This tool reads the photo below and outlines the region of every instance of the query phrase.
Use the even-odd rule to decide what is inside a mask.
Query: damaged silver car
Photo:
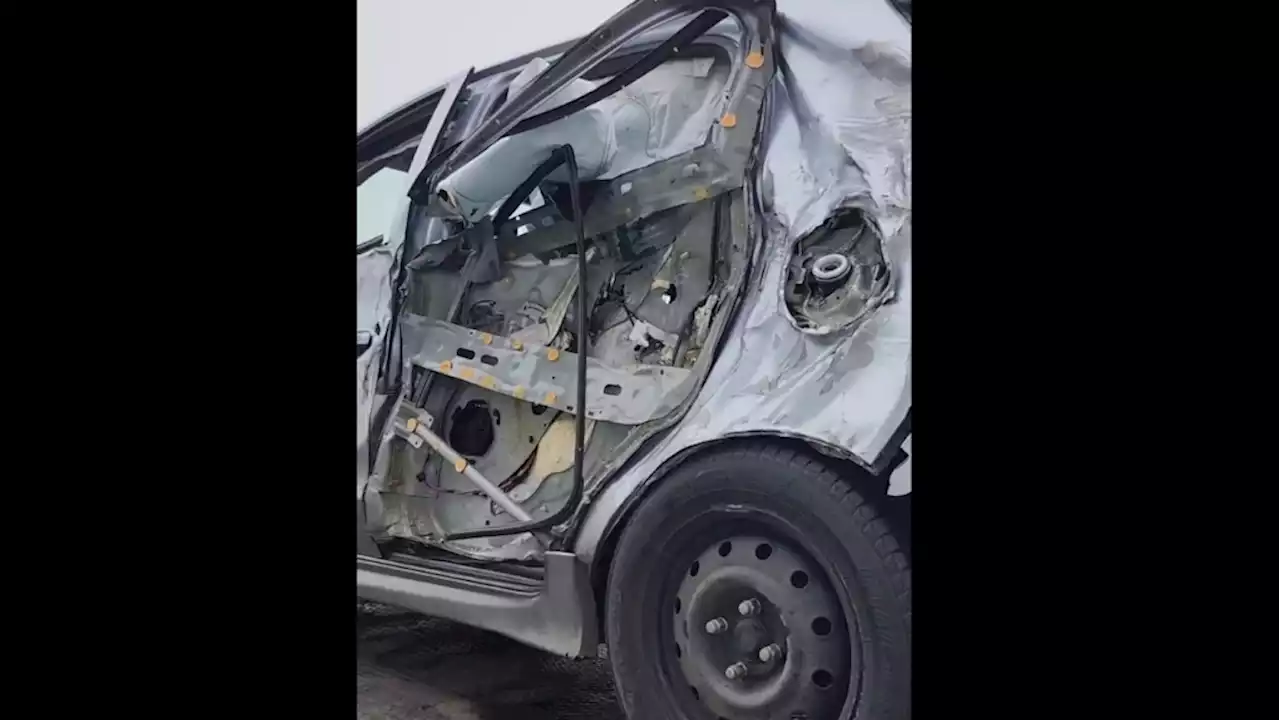
[[[637,0],[582,39],[457,77],[364,130],[357,137],[357,596],[471,624],[565,656],[608,655],[620,702],[632,718],[905,718],[910,716],[911,80],[909,7],[868,0]]]

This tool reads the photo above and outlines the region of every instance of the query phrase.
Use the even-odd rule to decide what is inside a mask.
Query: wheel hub
[[[760,648],[764,647],[772,642],[768,629],[759,621],[752,619],[739,621],[733,629],[733,635],[734,647],[738,653],[744,656],[757,653]]]
[[[676,593],[674,633],[679,669],[697,701],[721,718],[773,716],[832,717],[844,701],[851,653],[844,615],[839,601],[815,563],[806,556],[765,537],[739,536],[724,540],[700,555],[688,568]]]

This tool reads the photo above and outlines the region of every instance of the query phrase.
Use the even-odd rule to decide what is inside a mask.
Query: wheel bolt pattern
[[[787,720],[808,720],[816,710],[825,718],[841,699],[830,693],[836,672],[845,670],[838,658],[842,642],[809,646],[809,639],[840,633],[832,619],[839,620],[839,608],[833,606],[829,588],[822,585],[817,593],[810,586],[819,575],[812,571],[812,561],[764,537],[732,537],[711,547],[692,563],[676,596],[676,614],[683,614],[686,623],[675,623],[678,664],[690,683],[695,700],[719,713],[722,707],[765,696],[791,704]],[[814,618],[799,639],[791,636],[781,608],[803,603],[803,616]],[[704,623],[705,636],[690,635],[696,617],[714,616]],[[720,666],[728,685],[705,676]],[[734,576],[724,576],[722,568],[742,566]],[[766,586],[778,590],[779,597],[761,593]],[[788,675],[788,666],[800,662],[799,671]],[[808,666],[816,663],[822,668],[810,675]],[[810,703],[814,708],[798,709]],[[682,638],[692,645],[681,645]]]

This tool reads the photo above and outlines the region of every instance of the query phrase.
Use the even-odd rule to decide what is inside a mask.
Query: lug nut
[[[718,634],[728,629],[728,623],[723,617],[718,617],[706,622],[705,629],[708,634]]]
[[[778,644],[774,643],[759,649],[758,656],[761,662],[767,663],[781,658],[783,654],[783,650]]]
[[[753,616],[759,613],[761,609],[761,605],[758,599],[752,598],[739,603],[738,610],[741,616],[748,617]]]
[[[747,666],[742,662],[737,662],[730,666],[725,671],[725,676],[731,680],[735,680],[744,676],[748,670]]]

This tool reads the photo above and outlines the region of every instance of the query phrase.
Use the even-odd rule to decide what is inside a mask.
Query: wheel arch
[[[872,503],[888,496],[889,476],[895,464],[886,462],[878,473],[864,462],[842,449],[818,439],[769,431],[757,431],[747,433],[728,435],[689,447],[666,460],[647,480],[636,487],[612,515],[609,523],[591,553],[589,568],[591,586],[596,599],[597,622],[602,630],[606,609],[609,573],[619,540],[635,511],[670,474],[691,461],[746,445],[772,444],[800,452],[828,465]]]

